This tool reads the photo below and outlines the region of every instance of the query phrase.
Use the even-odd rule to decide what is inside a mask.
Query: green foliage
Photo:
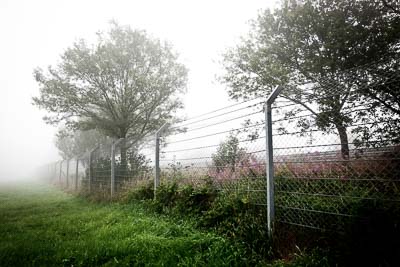
[[[216,229],[220,233],[225,235],[245,245],[248,253],[257,259],[258,257],[263,258],[271,258],[272,256],[271,244],[269,240],[266,225],[266,209],[248,202],[248,200],[243,196],[235,194],[225,194],[221,193],[213,203],[209,210],[203,213],[203,215],[200,219],[199,226],[208,228],[211,227]]]
[[[213,202],[217,196],[217,193],[213,187],[208,184],[200,187],[194,187],[191,185],[186,185],[178,192],[180,201],[177,202],[176,208],[178,212],[182,213],[195,214],[202,215],[206,211],[210,209]]]
[[[230,135],[227,140],[221,143],[217,149],[217,152],[214,154],[212,156],[213,165],[216,167],[216,171],[219,172],[223,171],[228,167],[231,171],[235,171],[235,166],[240,163],[247,159],[246,154],[246,149],[239,147],[239,141],[237,137],[233,135]]]
[[[154,197],[154,184],[151,182],[147,182],[147,183],[133,187],[129,190],[123,194],[122,198],[123,202],[132,203],[136,201],[145,200],[152,200]]]
[[[33,185],[20,186],[2,186],[0,190],[0,237],[0,262],[2,266],[137,266],[248,266],[242,246],[233,243],[227,239],[207,231],[200,231],[193,228],[193,221],[175,219],[150,213],[141,205],[137,204],[122,205],[118,204],[91,204],[82,199],[70,196],[42,185]]]
[[[63,159],[69,159],[80,156],[96,147],[99,144],[109,144],[113,141],[99,132],[95,130],[80,131],[80,130],[75,131],[71,132],[64,128],[59,130],[56,136],[55,144],[59,152]]]
[[[128,182],[126,183],[132,182],[136,182],[142,180],[147,180],[148,176],[151,171],[151,167],[149,165],[150,160],[146,158],[143,154],[139,153],[136,149],[133,148],[126,151],[126,156],[117,159],[115,166],[115,172],[119,183]],[[110,169],[110,165],[108,165],[108,169]]]
[[[190,215],[201,215],[205,211],[209,209],[215,199],[217,194],[215,190],[210,183],[207,183],[202,186],[195,187],[190,185],[179,186],[177,182],[163,183],[157,190],[156,198],[154,202],[154,206],[158,212],[183,214]]]
[[[132,149],[127,151],[127,159],[129,170],[133,175],[136,175],[140,173],[145,173],[150,171],[152,169],[149,165],[150,160],[146,159],[145,155],[144,155],[140,153],[136,150]]]
[[[63,53],[60,64],[54,67],[49,67],[47,72],[37,68],[34,72],[34,76],[40,87],[40,95],[33,98],[34,104],[50,112],[50,116],[45,118],[46,122],[53,124],[64,122],[67,127],[74,129],[78,128],[83,130],[96,129],[105,135],[116,138],[128,138],[134,141],[138,141],[156,130],[167,121],[173,121],[175,111],[183,106],[178,96],[186,90],[187,69],[178,61],[178,57],[172,49],[170,44],[151,37],[145,31],[133,30],[128,26],[121,26],[113,22],[109,31],[105,33],[99,33],[97,43],[93,45],[87,44],[83,39],[75,43]]]
[[[392,66],[398,64],[398,53],[400,18],[399,14],[386,6],[381,1],[313,0],[298,1],[292,0],[283,0],[280,7],[274,11],[264,10],[253,23],[251,33],[235,48],[226,53],[223,62],[225,73],[222,77],[222,81],[229,85],[229,95],[235,99],[246,99],[252,96],[265,96],[276,86],[281,85],[285,90],[281,95],[299,105],[286,114],[287,118],[293,117],[301,110],[306,109],[314,115],[315,120],[300,119],[297,126],[303,129],[314,127],[327,132],[337,131],[342,144],[342,157],[348,158],[348,147],[347,126],[355,122],[375,120],[375,116],[385,118],[396,112],[390,109],[390,103],[397,103],[394,107],[399,108],[397,78],[393,79],[393,73],[398,73],[398,68]],[[371,95],[376,96],[384,101],[375,100],[370,110],[350,113],[346,109],[371,102]],[[363,93],[364,86],[378,81],[379,87],[370,87],[373,93]],[[393,133],[397,127],[385,127]],[[370,68],[364,66],[374,63]],[[381,76],[377,81],[372,78]],[[385,95],[386,90],[391,92]],[[394,4],[397,9],[398,4]]]
[[[272,257],[271,248],[268,242],[266,223],[266,210],[250,203],[246,195],[228,194],[216,191],[211,182],[211,181],[200,186],[186,185],[180,185],[176,182],[164,183],[157,190],[156,200],[150,202],[146,202],[150,208],[159,213],[183,216],[191,216],[197,218],[197,226],[206,229],[214,229],[219,233],[229,238],[244,247],[248,256],[248,260],[251,265],[261,261],[267,257]],[[131,201],[144,200],[148,200],[150,195],[146,193],[152,191],[143,186],[138,189],[130,191],[128,199]]]

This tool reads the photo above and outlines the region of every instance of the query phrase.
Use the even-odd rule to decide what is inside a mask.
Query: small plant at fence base
[[[236,242],[243,244],[246,248],[254,263],[262,259],[272,256],[270,243],[268,242],[266,225],[265,224],[265,209],[249,202],[246,193],[228,193],[218,190],[214,185],[210,177],[205,177],[204,182],[200,185],[196,184],[180,183],[179,180],[162,183],[157,190],[157,199],[153,201],[153,188],[151,183],[143,184],[140,188],[135,188],[125,194],[123,198],[126,201],[133,201],[144,200],[150,208],[159,213],[176,214],[187,216],[197,216],[197,226],[201,228],[213,228],[219,233],[227,236]]]

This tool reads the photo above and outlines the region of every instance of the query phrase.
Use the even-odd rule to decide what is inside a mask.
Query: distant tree
[[[44,118],[47,123],[56,124],[62,122],[70,129],[88,130],[95,129],[105,135],[116,139],[123,138],[129,139],[131,144],[139,142],[147,135],[154,132],[167,121],[174,120],[175,111],[183,107],[179,94],[186,92],[187,70],[178,60],[177,55],[173,51],[171,45],[149,36],[144,31],[134,30],[127,26],[121,26],[113,22],[108,33],[99,33],[97,43],[89,46],[83,39],[75,43],[62,54],[60,63],[55,67],[49,66],[47,73],[38,68],[34,72],[34,76],[40,87],[40,95],[33,98],[34,104],[52,114]],[[125,161],[126,150],[122,154]]]
[[[96,130],[80,131],[80,130],[70,133],[67,129],[63,128],[58,131],[56,135],[55,144],[59,151],[60,156],[64,159],[69,159],[78,157],[91,150],[100,144],[105,144],[113,141],[109,138],[108,138]]]
[[[233,99],[247,98],[254,96],[265,96],[277,85],[282,85],[285,89],[282,95],[297,104],[300,108],[296,107],[285,115],[289,118],[295,116],[303,109],[314,115],[314,120],[299,119],[298,124],[304,131],[312,126],[329,133],[334,128],[340,139],[342,157],[346,160],[349,156],[349,144],[347,126],[368,116],[366,111],[357,112],[353,107],[366,102],[362,98],[374,96],[382,97],[388,82],[382,78],[380,92],[361,90],[363,77],[371,77],[371,70],[378,69],[386,64],[379,61],[383,58],[394,58],[398,54],[400,35],[400,24],[398,10],[399,5],[396,1],[385,2],[365,0],[354,1],[342,0],[307,0],[303,1],[285,0],[281,2],[281,7],[273,12],[266,10],[254,21],[249,36],[239,45],[225,54],[223,62],[225,73],[222,77],[222,81],[229,85],[229,94]],[[396,100],[397,89],[388,98]],[[364,68],[369,64],[373,64],[372,68]],[[381,104],[373,106],[375,111]],[[382,98],[383,102],[388,103],[386,99]]]
[[[227,168],[232,169],[230,170],[235,171],[236,165],[242,161],[246,159],[246,150],[240,147],[238,138],[234,135],[230,135],[227,140],[221,143],[218,148],[216,153],[212,155],[212,162],[215,167],[217,172],[220,172]]]

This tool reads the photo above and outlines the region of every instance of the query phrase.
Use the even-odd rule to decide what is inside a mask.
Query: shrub
[[[178,197],[176,203],[176,210],[181,213],[186,213],[200,215],[205,211],[209,210],[217,195],[217,192],[211,184],[207,182],[207,184],[197,187],[193,187],[192,185],[186,185],[181,188],[178,192]]]
[[[206,180],[205,183],[198,186],[194,186],[190,184],[185,184],[179,185],[177,181],[163,183],[157,190],[156,198],[153,204],[157,211],[166,213],[170,212],[191,215],[199,215],[210,207],[217,194],[210,180]]]
[[[153,199],[154,197],[154,184],[151,182],[148,182],[132,187],[124,193],[123,194],[121,198],[125,201],[123,202],[131,202],[141,200],[146,200]]]
[[[258,255],[264,258],[271,255],[271,249],[268,240],[268,234],[266,226],[266,210],[253,204],[249,203],[247,198],[237,194],[227,194],[221,193],[213,203],[209,210],[205,212],[199,221],[199,226],[215,228],[218,232],[234,239],[244,244],[251,255]]]

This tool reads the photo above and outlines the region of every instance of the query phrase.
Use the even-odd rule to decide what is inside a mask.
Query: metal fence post
[[[162,132],[166,127],[169,124],[167,123],[166,123],[156,132],[155,137],[155,168],[154,187],[154,199],[156,199],[156,194],[158,186],[159,188],[160,182],[160,175],[161,171],[160,166],[160,136]]]
[[[277,86],[272,92],[268,98],[265,107],[265,118],[266,140],[266,162],[267,196],[267,225],[269,236],[271,237],[273,232],[274,220],[275,215],[274,194],[274,176],[273,153],[273,144],[272,121],[272,105],[275,100],[283,88],[281,86]]]
[[[70,159],[67,159],[67,163],[66,176],[66,187],[68,190],[69,186],[69,165]]]
[[[89,152],[88,167],[89,167],[88,180],[88,192],[91,193],[91,186],[93,177],[91,176],[93,176],[92,165],[92,161],[93,153],[100,147],[98,146],[96,147]]]
[[[124,139],[120,139],[118,140],[112,144],[111,149],[111,198],[114,196],[115,192],[115,150],[116,146]]]
[[[75,177],[75,191],[79,190],[78,189],[78,179],[79,175],[78,177],[79,173],[78,174],[79,170],[79,158],[76,158],[76,162]]]

